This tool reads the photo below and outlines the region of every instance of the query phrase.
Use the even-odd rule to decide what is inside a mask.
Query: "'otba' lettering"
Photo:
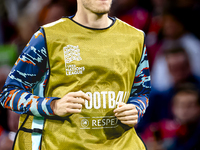
[[[92,109],[92,108],[97,109],[104,108],[102,109],[111,108],[116,108],[120,102],[125,102],[126,100],[129,96],[129,92],[119,91],[116,97],[116,93],[113,91],[103,91],[101,92],[95,92],[93,93],[89,92],[85,93],[90,97],[91,100],[89,101],[85,101],[85,108],[88,109]]]

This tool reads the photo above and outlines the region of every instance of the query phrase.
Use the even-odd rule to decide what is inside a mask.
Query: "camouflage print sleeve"
[[[128,103],[135,104],[137,109],[139,113],[138,123],[142,117],[143,116],[148,105],[150,90],[151,90],[150,79],[150,74],[148,61],[146,48],[144,45],[143,53],[140,61],[137,68],[135,77],[133,85]]]
[[[44,85],[41,87],[44,88],[49,74],[49,70],[47,64],[47,55],[46,46],[43,29],[40,29],[34,34],[29,42],[24,49],[22,53],[19,57],[7,78],[6,82],[0,94],[0,99],[1,105],[5,108],[11,109],[17,113],[23,114],[24,113],[29,113],[37,116],[54,115],[50,107],[50,102],[54,99],[58,99],[53,97],[49,98],[45,98],[42,94],[33,95],[34,88],[39,84]],[[42,92],[45,89],[41,89]]]

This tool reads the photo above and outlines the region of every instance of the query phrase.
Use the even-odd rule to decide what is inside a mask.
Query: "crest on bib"
[[[74,63],[70,63],[73,61],[81,61],[82,59],[80,55],[80,50],[78,45],[76,46],[70,45],[68,45],[63,48],[64,56],[65,63],[66,75],[69,76],[67,75],[72,75],[83,74],[83,71],[85,71],[85,67],[83,66],[76,66],[76,64]]]
[[[78,45],[76,46],[71,45],[67,45],[67,46],[63,48],[65,60],[65,63],[69,63],[75,60],[75,61],[79,61],[83,59],[80,57],[80,50]]]

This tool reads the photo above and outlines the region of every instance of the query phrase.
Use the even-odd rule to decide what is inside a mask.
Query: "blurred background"
[[[200,84],[200,0],[113,0],[113,4],[110,12],[110,16],[114,16],[122,20],[135,27],[144,31],[146,35],[146,43],[151,74],[152,84],[152,90],[149,105],[143,118],[136,127],[137,132],[144,142],[149,150],[200,150],[200,96],[199,92]],[[0,0],[0,88],[2,88],[10,70],[19,55],[34,33],[43,25],[56,20],[64,16],[69,16],[75,14],[76,10],[76,0]],[[10,150],[17,130],[19,116],[13,112],[3,109],[0,105],[0,150]]]

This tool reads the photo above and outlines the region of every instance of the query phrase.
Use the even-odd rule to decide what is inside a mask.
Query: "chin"
[[[109,11],[98,11],[100,12],[95,12],[96,14],[101,15],[108,14]]]
[[[97,14],[103,14],[101,15],[105,14],[108,14],[110,10],[111,9],[100,9],[102,10],[98,10],[92,11]]]

